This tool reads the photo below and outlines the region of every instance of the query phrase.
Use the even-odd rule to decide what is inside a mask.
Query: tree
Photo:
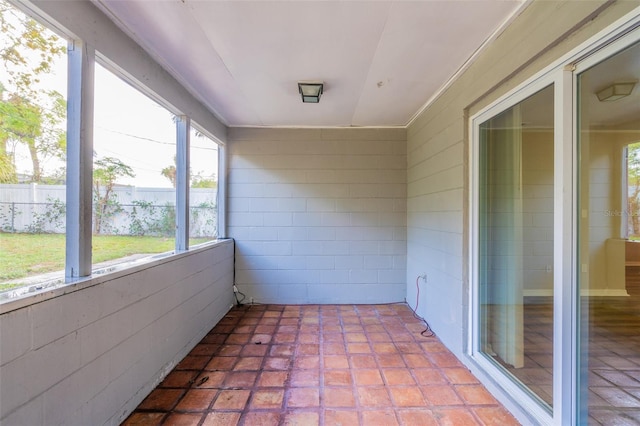
[[[14,93],[9,95],[7,99],[0,102],[0,110],[2,113],[0,133],[5,141],[3,151],[6,156],[7,148],[7,144],[12,143],[14,144],[12,151],[15,152],[15,144],[20,142],[26,144],[31,155],[33,170],[33,181],[39,181],[41,173],[40,164],[36,146],[36,141],[42,134],[42,124],[41,115],[38,107],[34,105],[26,99]],[[15,170],[14,157],[6,157],[12,161],[12,170]]]
[[[175,188],[176,188],[177,183],[176,166],[175,164],[166,167],[161,170],[161,175],[169,179],[174,189]],[[174,163],[176,162],[176,158],[174,155]]]
[[[13,163],[10,158],[7,154],[5,149],[0,146],[0,183],[17,183],[17,176],[15,168]]]
[[[197,174],[192,177],[191,186],[193,188],[208,188],[213,189],[217,188],[217,181],[214,175],[208,178],[200,175],[201,174]]]
[[[217,181],[215,175],[209,176],[202,176],[202,172],[200,172],[195,174],[190,177],[190,184],[191,188],[217,188]],[[161,170],[161,175],[169,179],[175,189],[177,183],[176,178],[176,156],[173,157],[174,164],[170,165],[166,167]]]
[[[66,102],[59,92],[42,88],[41,77],[52,72],[56,60],[66,52],[65,43],[56,35],[3,0],[0,0],[0,26],[3,36],[0,40],[0,58],[6,71],[6,80],[0,82],[0,182],[17,182],[15,158],[9,154],[9,146],[14,153],[17,144],[24,144],[28,149],[32,165],[32,181],[39,182],[43,179],[42,158],[54,157],[64,158],[66,143],[66,136],[61,125],[64,121],[66,113]]]
[[[93,229],[93,234],[99,234],[104,231],[107,219],[112,216],[120,210],[120,206],[117,200],[117,196],[112,192],[118,178],[123,177],[136,177],[132,168],[116,158],[110,157],[105,157],[94,161],[93,174],[93,194],[95,206],[94,214]]]

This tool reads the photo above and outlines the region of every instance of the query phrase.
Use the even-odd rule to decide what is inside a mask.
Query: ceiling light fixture
[[[303,104],[304,103],[319,103],[320,98],[323,92],[323,82],[314,81],[310,82],[298,82],[299,93],[301,94]]]
[[[620,83],[614,83],[596,93],[596,94],[600,102],[610,101],[614,101],[630,95],[635,87],[636,82],[624,82]]]

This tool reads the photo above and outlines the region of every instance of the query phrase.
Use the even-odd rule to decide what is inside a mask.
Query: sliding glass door
[[[640,73],[640,42],[608,57],[594,65],[584,64],[585,70],[577,73],[578,95],[578,222],[577,246],[579,262],[577,274],[580,298],[580,394],[583,422],[591,424],[640,424],[640,231],[637,220],[639,195],[640,158],[640,89],[637,84]]]
[[[554,127],[553,100],[554,88],[552,84],[479,125],[479,216],[478,279],[480,352],[521,387],[550,407],[553,401],[553,237]]]
[[[531,423],[566,425],[640,424],[640,82],[640,16],[630,16],[626,22],[587,43],[582,48],[478,113],[471,118],[470,262],[471,294],[469,354],[479,368],[513,400],[517,402]]]

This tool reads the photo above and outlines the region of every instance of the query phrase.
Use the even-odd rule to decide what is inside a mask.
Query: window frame
[[[203,127],[196,122],[191,121],[190,129],[197,131],[217,145],[217,160],[218,168],[216,172],[217,180],[216,205],[217,210],[216,217],[216,226],[217,236],[216,240],[212,240],[204,243],[197,244],[196,247],[199,247],[203,244],[207,244],[213,241],[226,239],[226,178],[227,174],[226,145],[219,142],[219,140]],[[189,236],[189,231],[186,235]],[[187,204],[187,208],[189,208],[188,203]]]
[[[575,349],[576,357],[575,364],[574,397],[575,423],[586,423],[588,419],[588,403],[587,398],[581,398],[584,377],[581,377],[581,368],[579,356],[581,349],[580,334],[583,332],[580,319],[579,286],[577,272],[581,266],[578,254],[579,240],[579,213],[576,209],[581,206],[578,201],[579,185],[579,171],[580,167],[578,153],[580,140],[579,121],[579,106],[580,102],[579,95],[579,78],[581,74],[629,47],[640,43],[640,8],[635,11],[627,22],[599,39],[597,44],[586,54],[577,59],[571,66],[573,91],[574,95],[572,101],[574,116],[572,124],[574,128],[572,143],[574,150],[574,183],[572,187],[574,194],[574,201],[576,208],[574,214],[574,232],[573,243],[576,247],[573,258],[573,267],[575,272],[572,283],[575,288],[575,305],[577,309],[574,327],[575,331]],[[621,175],[620,184],[623,178]]]
[[[468,270],[469,282],[467,320],[467,345],[465,354],[472,363],[486,374],[486,379],[504,392],[504,396],[535,421],[542,424],[576,424],[584,414],[586,401],[580,401],[579,338],[579,301],[577,277],[578,195],[578,138],[576,127],[578,120],[578,74],[640,40],[640,9],[636,9],[603,30],[471,116],[468,120],[469,143],[468,208]],[[549,411],[506,376],[479,352],[478,265],[478,204],[479,126],[492,117],[506,110],[550,84],[554,84],[554,237],[553,281],[554,301],[553,409]]]
[[[225,144],[205,124],[217,125],[207,117],[196,128],[218,145],[218,239],[199,244],[192,249],[188,248],[189,186],[188,178],[189,148],[188,141],[192,117],[146,86],[120,67],[116,63],[80,37],[75,36],[62,25],[35,8],[13,0],[7,0],[11,5],[57,34],[68,42],[67,60],[68,64],[67,110],[67,181],[65,259],[64,272],[57,277],[16,289],[10,297],[0,300],[0,314],[65,294],[165,262],[170,258],[179,258],[205,249],[220,242],[226,235],[226,157]],[[187,178],[183,190],[176,189],[176,249],[134,263],[125,262],[109,268],[93,269],[91,248],[92,226],[93,130],[94,71],[96,62],[141,93],[180,118],[176,124],[176,159],[180,158],[181,167],[177,167],[177,173],[182,172]],[[179,134],[186,134],[186,141],[181,138]]]
[[[529,82],[518,90],[508,93],[492,104],[475,114],[469,119],[470,151],[469,173],[470,179],[469,185],[470,191],[470,229],[469,236],[470,240],[469,267],[470,286],[469,297],[468,349],[467,354],[477,366],[494,378],[505,376],[504,372],[493,363],[480,349],[479,268],[479,255],[480,243],[479,239],[480,219],[479,203],[480,199],[480,126],[488,120],[506,111],[523,101],[548,87],[553,86],[554,96],[554,253],[558,250],[556,214],[558,195],[556,190],[558,178],[558,128],[557,124],[558,116],[557,100],[562,83],[557,72],[549,72]],[[512,380],[496,380],[517,403],[525,408],[535,420],[541,424],[547,424],[551,422],[554,413],[534,396]],[[559,344],[554,329],[554,349]],[[554,296],[556,291],[557,279],[554,271]],[[556,351],[554,351],[554,371],[556,371]],[[556,407],[556,391],[554,383],[554,407]],[[555,305],[560,302],[554,297],[554,315],[556,310]]]

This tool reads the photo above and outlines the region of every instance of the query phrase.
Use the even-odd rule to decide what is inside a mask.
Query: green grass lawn
[[[63,270],[65,257],[65,235],[55,234],[20,234],[0,233],[0,283],[9,280],[14,280],[43,273]],[[118,236],[93,236],[92,240],[93,250],[92,260],[94,264],[135,254],[151,254],[172,251],[174,247],[174,240],[162,237]],[[210,239],[190,239],[190,245],[200,244]],[[0,291],[7,288],[0,284]]]

